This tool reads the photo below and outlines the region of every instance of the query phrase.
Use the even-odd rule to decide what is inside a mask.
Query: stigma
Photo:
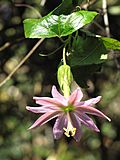
[[[68,123],[67,124],[67,128],[63,128],[63,129],[65,132],[64,133],[67,137],[74,136],[76,132],[76,128],[74,126],[73,128],[72,122],[68,111],[67,113],[67,117]]]

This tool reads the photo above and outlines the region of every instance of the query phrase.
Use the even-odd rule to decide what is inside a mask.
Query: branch
[[[0,87],[4,85],[14,74],[24,63],[33,53],[44,40],[45,39],[40,39],[33,47],[28,53],[20,62],[13,70],[0,84]]]
[[[9,47],[10,46],[10,42],[6,42],[3,46],[0,47],[0,52]]]
[[[97,0],[90,0],[92,1],[87,0],[87,1],[84,5],[84,3],[80,5],[81,8],[87,10],[87,8],[94,4],[96,1]]]
[[[110,32],[109,23],[107,11],[107,0],[102,0],[103,16],[105,27],[107,37],[110,37]]]
[[[3,50],[8,49],[6,48],[13,46],[11,45],[15,45],[15,44],[23,41],[24,40],[26,39],[24,38],[18,38],[20,39],[12,40],[12,43],[11,41],[7,42],[4,42],[6,43],[2,46],[0,46],[0,53],[1,51],[0,55],[1,54]]]

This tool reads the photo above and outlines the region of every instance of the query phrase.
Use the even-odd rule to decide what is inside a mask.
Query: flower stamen
[[[74,136],[76,132],[76,128],[74,127],[73,127],[69,113],[70,112],[67,112],[67,116],[68,120],[67,128],[63,128],[63,129],[65,132],[64,133],[67,137]]]

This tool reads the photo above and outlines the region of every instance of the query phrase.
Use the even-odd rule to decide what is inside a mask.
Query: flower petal
[[[44,114],[35,121],[34,124],[28,129],[32,129],[38,126],[40,126],[46,123],[52,119],[60,115],[61,112],[59,111],[56,111],[52,112],[48,112]]]
[[[59,106],[63,106],[63,104],[60,100],[56,98],[42,97],[33,97],[33,98],[36,102],[36,104],[43,105],[52,105]]]
[[[56,88],[57,87],[53,85],[52,90],[52,96],[55,98],[57,98],[61,101],[65,102],[65,106],[66,104],[66,98],[62,95],[60,94]]]
[[[52,106],[48,106],[34,107],[26,106],[26,108],[27,110],[32,112],[35,113],[43,113],[50,112],[57,111],[60,109],[58,107]]]
[[[84,103],[84,106],[89,106],[89,107],[94,105],[100,101],[101,100],[101,96],[99,96],[95,98],[92,98],[83,102],[80,103]],[[79,106],[79,103],[78,104]]]
[[[93,115],[99,116],[100,117],[105,118],[109,121],[111,121],[111,119],[104,114],[102,112],[95,108],[87,106],[80,106],[76,108],[76,111],[79,111],[83,113],[87,113]]]
[[[61,138],[61,135],[62,137],[64,130],[63,132],[63,128],[67,126],[67,120],[65,115],[63,114],[61,115],[57,118],[53,128],[53,134],[55,139],[57,139]]]
[[[97,132],[101,132],[100,131],[97,127],[94,122],[90,117],[85,114],[81,114],[81,112],[76,112],[76,114],[82,123],[89,128]]]
[[[82,134],[81,127],[81,123],[79,119],[75,114],[76,113],[72,113],[71,111],[70,116],[72,123],[73,127],[77,128],[76,129],[76,132],[74,136],[74,138],[78,143],[80,141]]]
[[[74,104],[76,102],[80,102],[81,98],[82,100],[83,94],[80,88],[77,88],[69,97],[68,103],[69,101],[70,104]]]

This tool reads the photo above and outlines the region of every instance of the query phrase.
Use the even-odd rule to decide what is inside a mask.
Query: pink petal
[[[56,98],[65,103],[66,106],[66,100],[64,96],[60,94],[56,88],[57,87],[53,85],[52,90],[52,95],[55,99]]]
[[[76,132],[74,136],[74,138],[78,143],[80,141],[82,134],[81,127],[81,123],[79,119],[75,114],[71,112],[70,115],[70,116],[72,123],[73,127],[76,128]]]
[[[94,122],[90,117],[85,114],[81,114],[81,112],[77,112],[75,113],[79,119],[84,125],[93,130],[97,132],[101,131],[97,128],[97,127]]]
[[[60,115],[61,112],[59,111],[56,111],[52,112],[48,112],[44,114],[35,121],[34,124],[28,129],[32,129],[38,126],[40,126],[46,123],[52,119]]]
[[[93,115],[99,116],[100,117],[105,118],[109,121],[111,121],[111,119],[104,114],[102,112],[95,108],[87,106],[80,106],[76,108],[76,111],[79,111],[83,113],[87,113]]]
[[[43,105],[49,105],[62,106],[64,105],[59,99],[46,97],[33,97],[33,98],[36,102],[36,104]]]
[[[63,114],[61,115],[57,118],[53,128],[53,134],[55,139],[58,139],[62,137],[60,136],[62,136],[64,131],[63,130],[64,126],[66,129],[67,123],[66,116]]]
[[[89,99],[89,100],[84,101],[84,106],[92,106],[99,102],[100,101],[102,97],[101,96],[97,96],[99,97]]]
[[[34,107],[26,106],[26,109],[34,113],[43,113],[50,112],[57,111],[60,109],[58,107],[54,106],[46,106],[38,107]]]
[[[76,102],[80,102],[81,98],[82,100],[83,94],[80,88],[77,88],[70,96],[68,101],[70,104],[74,104]]]

